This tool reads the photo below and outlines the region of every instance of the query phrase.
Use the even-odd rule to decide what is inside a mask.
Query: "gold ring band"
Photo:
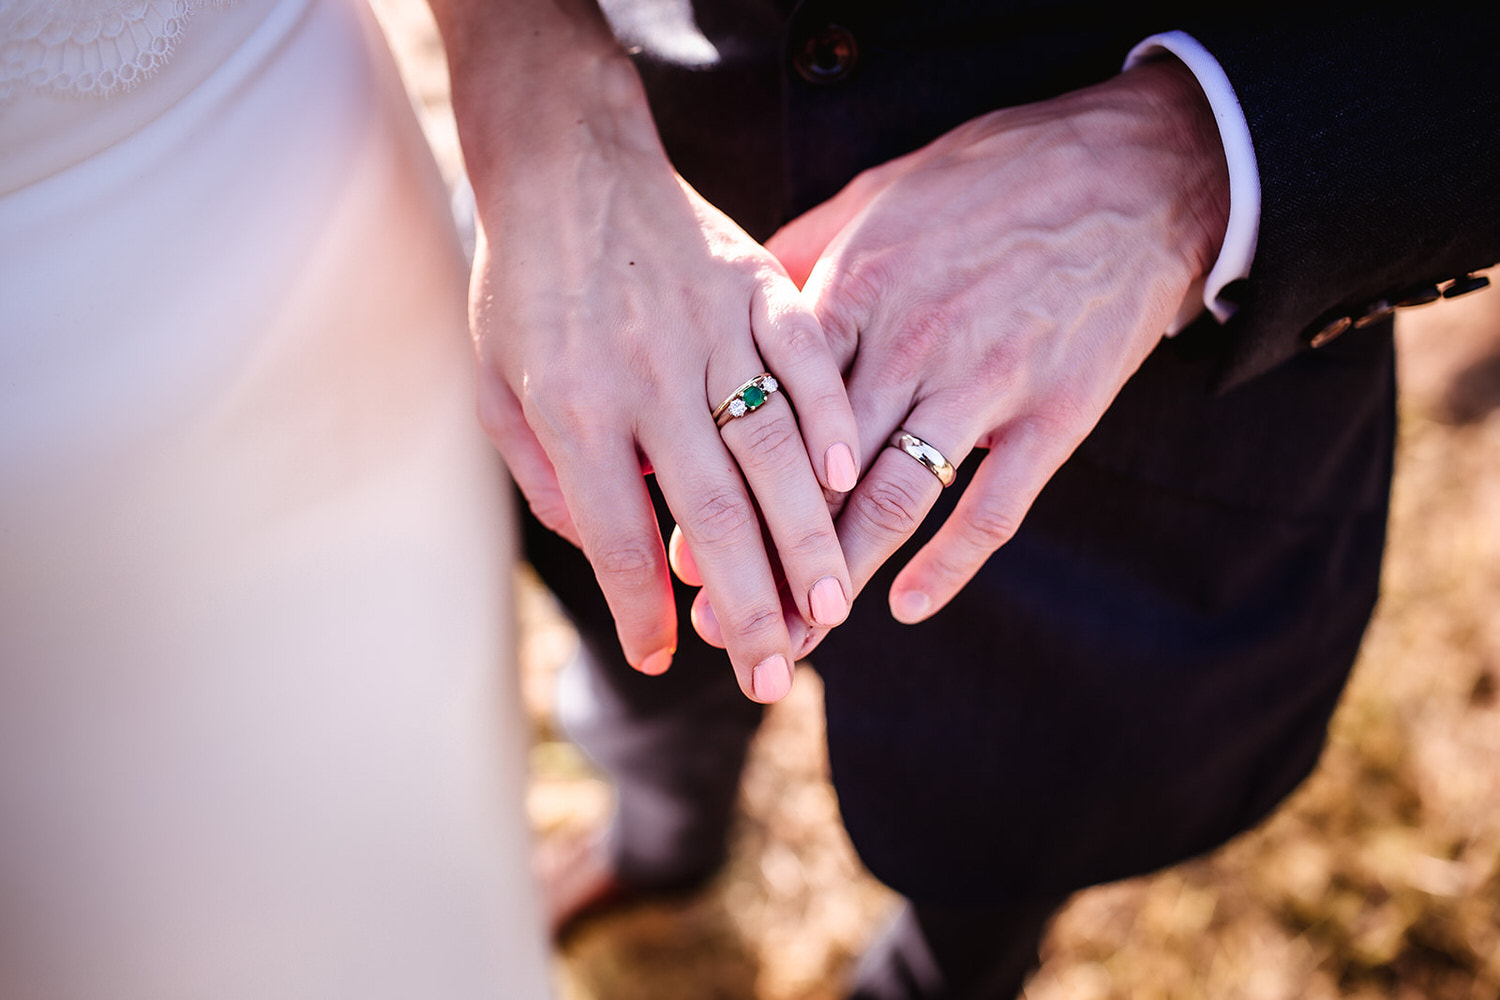
[[[888,444],[915,459],[930,471],[945,489],[955,481],[956,473],[954,468],[936,448],[904,429],[898,429],[889,440]]]
[[[732,420],[750,413],[764,405],[779,388],[779,382],[769,373],[761,373],[742,384],[711,412],[717,427],[722,428]]]

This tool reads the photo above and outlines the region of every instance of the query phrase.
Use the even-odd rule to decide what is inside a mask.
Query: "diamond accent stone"
[[[728,413],[733,417],[738,418],[748,412],[749,408],[743,400],[737,398],[730,402],[728,409]]]
[[[778,390],[779,384],[774,377],[768,376],[761,380],[761,385],[765,392],[769,394]]]

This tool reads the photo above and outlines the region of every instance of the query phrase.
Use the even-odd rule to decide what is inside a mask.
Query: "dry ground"
[[[1319,770],[1274,818],[1212,855],[1145,878],[1081,893],[1058,919],[1045,945],[1045,963],[1027,990],[1032,1000],[1274,1000],[1375,997],[1498,1000],[1500,987],[1500,292],[1490,291],[1406,315],[1400,329],[1403,408],[1391,537],[1382,600]],[[744,816],[730,868],[700,900],[617,915],[592,927],[558,957],[558,989],[565,1000],[832,1000],[848,962],[890,910],[892,897],[860,868],[842,832],[825,771],[817,678],[804,669],[789,700],[771,713],[744,783]],[[530,811],[541,835],[598,821],[609,809],[608,791],[547,723],[550,676],[571,652],[573,639],[544,596],[523,574],[522,663],[537,733]],[[457,161],[442,59],[420,0],[381,0],[377,3],[450,179]]]

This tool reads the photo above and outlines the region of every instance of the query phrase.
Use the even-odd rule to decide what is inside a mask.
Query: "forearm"
[[[665,169],[666,164],[638,75],[592,0],[429,0],[447,52],[455,116],[469,174],[483,214],[503,190],[524,196],[530,179],[556,182],[560,166],[569,176],[602,145]]]

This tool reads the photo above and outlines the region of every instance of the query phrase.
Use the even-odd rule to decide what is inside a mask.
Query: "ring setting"
[[[761,373],[741,385],[712,411],[712,417],[719,428],[723,428],[732,420],[747,415],[764,405],[779,388],[779,382],[769,373]]]
[[[888,444],[915,459],[930,471],[944,488],[952,485],[956,477],[956,471],[939,450],[903,428],[898,428],[889,440]]]

